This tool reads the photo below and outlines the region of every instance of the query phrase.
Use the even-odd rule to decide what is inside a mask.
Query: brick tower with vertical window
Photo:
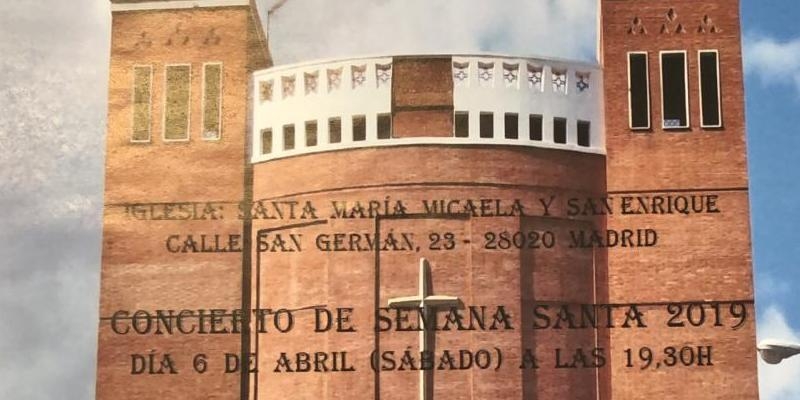
[[[622,343],[636,351],[643,346],[659,346],[656,357],[661,357],[665,344],[681,348],[713,344],[713,366],[661,373],[628,368],[624,356],[612,360],[611,398],[656,398],[686,399],[715,398],[757,399],[755,336],[745,135],[739,0],[686,0],[664,1],[632,0],[601,0],[601,61],[604,71],[604,86],[608,192],[613,196],[684,196],[691,201],[702,202],[701,196],[717,196],[719,212],[700,215],[691,213],[677,218],[659,214],[608,216],[609,229],[635,226],[656,229],[664,238],[657,248],[640,251],[608,250],[609,302],[744,301],[749,322],[734,330],[726,321],[732,314],[731,304],[706,304],[707,319],[723,309],[721,320],[695,328],[688,319],[690,310],[695,323],[700,321],[700,309],[674,306],[665,316],[680,315],[675,319],[649,327],[647,331],[612,330],[611,345]],[[647,389],[637,384],[646,379]]]
[[[235,399],[241,394],[239,374],[219,374],[197,386],[191,379],[175,379],[190,373],[191,356],[198,350],[238,354],[242,339],[237,335],[139,335],[108,322],[111,317],[134,318],[132,310],[159,308],[196,308],[198,304],[214,304],[231,309],[241,307],[243,251],[244,239],[232,242],[229,235],[242,235],[244,219],[220,219],[222,206],[231,208],[247,197],[249,177],[247,141],[248,111],[248,76],[251,71],[269,66],[264,38],[254,8],[248,1],[201,0],[191,1],[159,1],[111,0],[112,20],[103,245],[97,377],[97,399],[200,398]],[[231,251],[223,253],[191,252],[166,257],[165,240],[177,233],[181,236],[171,241],[184,249],[227,246]],[[164,374],[150,374],[150,360],[134,359],[133,354],[148,356],[157,353],[155,370]],[[172,354],[177,376],[159,363],[167,353]],[[140,329],[157,321],[138,318]]]

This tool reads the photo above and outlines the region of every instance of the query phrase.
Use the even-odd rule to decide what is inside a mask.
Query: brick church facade
[[[386,55],[274,65],[255,2],[245,0],[113,0],[97,382],[97,399],[339,399],[753,399],[758,398],[740,23],[738,0],[600,0],[599,5],[599,63],[509,55]]]

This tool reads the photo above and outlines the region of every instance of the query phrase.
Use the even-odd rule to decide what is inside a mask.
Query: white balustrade
[[[416,144],[482,144],[513,145],[561,149],[604,154],[604,141],[602,111],[602,76],[600,68],[595,64],[558,60],[519,58],[501,56],[453,55],[452,73],[454,111],[468,121],[468,128],[448,137],[379,138],[378,120],[391,115],[392,57],[359,58],[279,66],[256,72],[253,77],[255,90],[252,141],[252,162],[260,162],[297,155],[353,148]],[[566,119],[566,138],[558,138],[556,119]],[[306,143],[306,126],[316,127],[316,138]],[[481,136],[482,123],[491,122],[491,138]],[[529,124],[541,120],[541,139],[534,137],[537,129]],[[506,120],[516,123],[516,136],[505,125]],[[579,120],[585,129],[579,144]],[[353,124],[364,120],[363,128]],[[271,143],[262,143],[262,138],[268,139]],[[328,128],[333,119],[333,123],[334,131]],[[485,136],[489,127],[483,126]]]

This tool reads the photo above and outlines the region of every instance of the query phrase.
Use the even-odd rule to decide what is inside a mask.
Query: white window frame
[[[513,141],[520,140],[521,135],[520,134],[521,128],[520,130],[521,124],[518,112],[510,112],[506,111],[508,112],[503,112],[502,116],[503,120],[503,124],[502,139],[505,140],[509,140]],[[516,139],[507,137],[508,130],[508,126],[506,123],[506,118],[511,115],[515,116],[517,122],[516,125],[517,137]]]
[[[366,113],[361,113],[359,114],[352,114],[350,117],[350,136],[349,134],[350,143],[367,142],[369,139],[368,133],[369,129],[368,121],[368,117]],[[363,139],[356,140],[356,122],[357,117],[359,119],[363,119],[364,135]]]
[[[626,58],[628,70],[627,71],[628,95],[628,105],[629,129],[634,130],[650,130],[652,126],[651,93],[651,89],[649,71],[649,53],[646,51],[632,51],[627,53]],[[647,100],[646,104],[647,110],[647,127],[634,127],[633,124],[632,101],[631,90],[631,55],[645,55],[645,66],[646,84]]]
[[[527,140],[531,142],[545,142],[545,133],[544,135],[545,130],[544,121],[545,121],[544,114],[528,113],[528,125]],[[531,119],[537,119],[537,116],[539,121],[540,129],[539,136],[540,134],[540,139],[536,140],[531,138],[531,130],[532,128],[530,124]]]
[[[293,122],[289,122],[284,124],[280,125],[281,129],[280,130],[281,145],[280,146],[279,151],[284,152],[288,152],[297,150],[301,147],[298,144],[298,133],[297,124]],[[292,137],[292,149],[287,149],[287,130],[288,126],[292,128],[292,135],[289,137]],[[275,149],[275,143],[274,131],[273,134],[273,149]]]
[[[553,123],[552,128],[552,143],[556,145],[566,145],[570,144],[569,123],[569,118],[563,117],[554,116],[552,119]],[[556,141],[556,120],[564,120],[564,142],[562,143]]]
[[[376,114],[376,137],[375,135],[376,140],[390,140],[394,138],[394,128],[392,114],[389,112],[381,112]],[[389,121],[389,137],[385,138],[378,138],[378,122],[381,117],[387,117]]]
[[[192,93],[191,87],[192,79],[192,67],[191,63],[169,63],[164,65],[163,84],[163,93],[162,122],[162,140],[165,142],[189,142],[191,134],[191,121],[192,101],[191,103]],[[166,118],[167,94],[168,90],[167,83],[168,68],[177,66],[189,66],[189,100],[187,116],[187,125],[186,138],[176,139],[168,139],[166,136]]]
[[[135,64],[132,66],[133,78],[132,76],[131,104],[133,109],[131,111],[131,122],[130,143],[152,143],[152,110],[153,88],[154,69],[152,64]],[[147,139],[138,140],[134,139],[135,116],[136,78],[136,68],[148,68],[150,71],[150,85],[148,105],[149,105],[148,122],[147,126],[148,128],[148,132]]]
[[[675,130],[686,129],[691,126],[691,114],[689,106],[689,97],[688,61],[687,50],[665,50],[659,52],[659,75],[661,94],[661,125],[663,130]],[[663,54],[683,54],[684,58],[684,70],[685,96],[686,125],[670,127],[665,126],[664,109],[663,61]]]
[[[456,138],[457,132],[456,122],[459,115],[464,115],[467,119],[467,136],[461,138],[469,138],[469,126],[470,128],[469,119],[469,115],[470,115],[469,111],[465,110],[464,111],[454,110],[453,115],[453,133],[452,137]]]
[[[716,49],[702,49],[697,51],[698,78],[699,98],[700,110],[701,128],[721,128],[723,125],[722,110],[721,85],[722,87],[720,76],[720,66],[719,51]],[[714,53],[716,56],[716,67],[718,110],[717,108],[719,123],[715,125],[706,124],[704,120],[703,107],[702,76],[701,57],[702,53]]]
[[[326,117],[326,127],[325,129],[327,133],[325,145],[340,145],[344,143],[345,136],[344,131],[344,117],[340,115],[334,115]],[[338,120],[339,130],[339,139],[336,143],[331,141],[331,137],[332,131],[330,130],[331,122],[337,120]]]
[[[201,88],[202,92],[200,136],[204,141],[220,141],[222,137],[222,124],[223,94],[223,81],[224,71],[222,62],[207,62],[203,64],[203,70]],[[205,88],[206,80],[206,67],[210,65],[219,65],[220,74],[219,79],[219,94],[218,127],[219,125],[218,133],[216,138],[205,138],[203,130],[205,129],[206,86]]]
[[[592,142],[592,122],[587,119],[578,119],[575,124],[576,128],[576,139],[575,144],[580,147],[590,148],[593,147]],[[580,127],[582,123],[588,126],[588,145],[584,146],[580,144]]]
[[[477,125],[478,139],[481,140],[490,140],[496,138],[495,120],[496,116],[494,111],[479,111],[478,114],[478,127]],[[488,137],[481,137],[481,129],[483,125],[482,122],[482,117],[491,115],[491,124],[490,122],[492,136]]]
[[[267,127],[259,130],[258,133],[257,145],[258,153],[263,156],[267,155],[271,155],[275,153],[275,141],[274,136],[275,138],[274,129],[271,127]],[[263,140],[264,136],[264,132],[268,130],[270,131],[270,152],[266,153],[263,150],[263,146],[264,142]]]
[[[320,125],[318,119],[311,119],[303,121],[303,135],[302,140],[303,148],[316,147],[320,145]],[[309,123],[313,123],[312,122],[316,125],[316,130],[315,134],[316,144],[312,146],[308,146],[308,136],[309,130],[308,132]]]

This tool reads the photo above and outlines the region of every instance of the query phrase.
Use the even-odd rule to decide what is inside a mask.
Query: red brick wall
[[[349,150],[288,158],[255,165],[254,192],[255,199],[313,201],[326,224],[285,231],[303,235],[310,244],[303,252],[262,254],[260,287],[261,308],[294,307],[325,304],[329,307],[354,307],[356,333],[311,333],[307,327],[314,321],[310,312],[298,320],[298,330],[283,335],[259,334],[260,355],[259,398],[270,399],[318,397],[327,398],[370,398],[376,389],[368,357],[377,344],[370,310],[386,306],[389,298],[413,295],[417,291],[419,257],[427,257],[431,262],[434,294],[458,296],[467,305],[506,306],[515,321],[513,331],[437,332],[436,350],[501,348],[505,357],[501,370],[435,371],[435,399],[477,399],[518,398],[595,400],[594,369],[572,370],[554,368],[554,348],[590,348],[595,345],[594,330],[558,331],[532,331],[532,302],[592,303],[595,280],[604,281],[602,254],[598,254],[597,276],[593,272],[593,252],[567,248],[568,229],[603,224],[600,219],[589,217],[567,218],[561,201],[551,209],[552,218],[541,218],[541,210],[528,209],[531,217],[448,219],[382,220],[381,232],[413,232],[422,248],[419,252],[380,253],[379,276],[374,252],[320,252],[313,248],[313,237],[324,232],[375,232],[376,220],[330,218],[330,201],[404,200],[409,213],[420,213],[422,199],[517,199],[534,208],[540,196],[581,197],[600,196],[605,192],[604,157],[597,155],[555,150],[496,146],[438,146],[434,145]],[[292,374],[272,372],[280,351],[348,351],[360,371],[347,374]],[[505,231],[552,230],[558,237],[558,245],[552,249],[494,251],[483,248],[484,233]],[[417,395],[417,371],[382,372],[378,379],[381,399],[404,399]],[[418,332],[389,332],[377,334],[381,350],[418,351]],[[452,251],[432,251],[427,248],[429,232],[453,232],[459,240]],[[519,370],[522,348],[534,349],[543,361],[540,370]],[[256,230],[305,221],[278,221],[261,219],[253,222]]]
[[[658,247],[636,250],[609,249],[609,295],[612,302],[638,302],[752,300],[753,296],[741,54],[738,0],[671,1],[603,0],[602,5],[602,60],[604,70],[608,191],[618,195],[635,194],[644,195],[711,194],[719,196],[720,213],[688,216],[678,215],[613,215],[608,218],[608,227],[617,229],[634,227],[651,228],[659,232],[660,241]],[[646,345],[654,347],[708,344],[714,346],[715,366],[706,368],[673,369],[662,373],[626,368],[622,357],[612,361],[611,398],[726,398],[757,399],[755,335],[755,319],[751,302],[749,322],[741,329],[733,332],[730,328],[667,328],[663,326],[645,331],[612,331],[611,346],[636,348]],[[661,129],[661,92],[659,70],[659,50],[687,50],[690,128],[676,131]],[[627,51],[648,51],[652,130],[632,131],[628,125]],[[700,128],[698,50],[719,50],[723,129]],[[674,12],[674,21],[666,16],[671,8]]]
[[[97,399],[200,398],[235,399],[239,397],[239,375],[210,372],[201,376],[191,370],[193,354],[201,353],[216,354],[239,353],[240,337],[236,335],[121,335],[112,333],[108,319],[118,310],[192,309],[214,307],[233,309],[241,306],[242,253],[173,254],[164,249],[168,235],[197,233],[242,234],[242,221],[236,219],[183,221],[168,220],[156,221],[134,219],[126,206],[137,203],[228,201],[232,210],[244,196],[248,109],[247,105],[249,71],[269,64],[254,16],[247,7],[208,9],[114,12],[112,21],[103,241],[97,375]],[[169,63],[190,63],[192,67],[190,137],[189,142],[167,143],[162,140],[164,65]],[[222,62],[222,135],[219,141],[201,140],[202,68],[204,62]],[[133,65],[153,65],[151,143],[131,143]],[[151,351],[175,356],[179,375],[131,375],[131,354],[149,355]],[[203,379],[202,385],[195,384],[198,377]]]
[[[743,83],[738,5],[738,0],[688,1],[605,0],[602,4],[602,28],[607,152],[609,160],[609,190],[660,190],[672,188],[739,188],[747,186],[747,178],[744,123]],[[687,50],[690,122],[690,128],[686,130],[661,130],[661,96],[658,52],[663,50]],[[627,51],[648,51],[651,95],[651,131],[631,131],[628,126]],[[723,129],[700,129],[697,50],[714,49],[719,50],[723,125]],[[669,27],[674,30],[677,24],[682,24],[686,33],[660,34],[662,25],[667,23],[666,14],[670,8],[674,9],[677,18]],[[697,33],[702,21],[707,14],[717,29],[718,33]],[[635,17],[640,19],[647,33],[628,34]]]
[[[256,200],[309,200],[319,205],[339,201],[401,199],[418,206],[423,198],[522,200],[530,205],[545,196],[578,197],[685,191],[719,195],[720,213],[697,216],[667,215],[566,218],[563,202],[555,206],[553,218],[478,218],[466,220],[388,221],[384,229],[416,231],[424,240],[428,233],[443,229],[479,242],[484,232],[549,228],[562,236],[572,225],[591,225],[619,229],[654,228],[660,233],[659,247],[587,252],[564,248],[538,253],[521,251],[491,252],[473,245],[459,246],[457,251],[431,254],[435,292],[456,295],[471,305],[507,305],[519,325],[531,300],[614,303],[753,299],[751,263],[738,4],[735,0],[654,2],[642,0],[606,0],[602,2],[607,157],[576,152],[496,146],[406,146],[338,151],[276,160],[254,166],[253,190]],[[241,302],[242,253],[172,254],[164,250],[167,235],[192,233],[241,234],[242,222],[234,218],[236,203],[247,196],[247,107],[249,71],[267,65],[252,14],[245,8],[116,13],[113,18],[101,302],[101,318],[121,309],[238,308]],[[371,310],[393,297],[414,293],[419,255],[415,252],[382,258],[377,288],[374,252],[311,252],[270,254],[253,274],[254,306],[290,308],[316,304],[357,308],[357,334],[311,334],[301,327],[286,335],[259,335],[261,363],[259,398],[360,397],[375,390],[372,372],[363,367],[376,338],[371,329]],[[614,350],[608,366],[600,372],[601,398],[757,398],[753,319],[740,330],[714,327],[671,329],[653,323],[649,329],[602,331],[598,340]],[[107,320],[100,320],[97,398],[239,398],[239,375],[214,372],[198,375],[188,369],[191,354],[239,352],[239,335],[122,336],[111,333]],[[501,346],[511,350],[503,372],[474,371],[436,374],[436,398],[497,398],[594,399],[594,371],[541,369],[534,374],[508,368],[520,359],[519,348],[532,347],[547,353],[555,346],[591,346],[594,339],[585,332],[533,332],[521,329],[510,332],[439,334],[436,346],[458,348]],[[395,136],[450,136],[452,132],[452,84],[450,59],[400,59],[394,63],[393,110]],[[661,130],[657,51],[684,49],[688,54],[691,127],[679,133]],[[165,143],[160,139],[164,64],[176,62],[193,64],[191,138],[188,143]],[[703,345],[715,346],[715,366],[702,369],[644,370],[624,367],[623,348]],[[350,375],[272,374],[276,351],[349,351],[363,369]],[[719,49],[724,129],[706,130],[698,126],[697,49]],[[627,125],[627,51],[649,51],[652,132],[631,132]],[[131,218],[125,206],[133,202],[226,201],[225,220],[175,221],[142,221]],[[223,134],[220,142],[200,141],[200,67],[207,61],[223,61]],[[152,143],[130,144],[132,65],[153,64]],[[130,376],[129,354],[147,354],[151,350],[181,354],[183,370],[176,376]],[[386,399],[416,391],[416,372],[382,374],[379,381]],[[310,235],[326,232],[374,232],[374,219],[334,220],[302,231]],[[385,333],[379,339],[386,346],[416,346],[416,333]],[[685,33],[660,33],[670,6],[677,14],[670,32],[682,23]],[[180,21],[187,45],[165,45]],[[256,220],[255,229],[275,227],[288,221]],[[697,32],[707,14],[718,32]],[[221,41],[216,47],[203,40],[214,26]],[[640,18],[647,32],[628,33],[634,17]],[[309,323],[305,314],[296,324]]]
[[[393,62],[392,99],[393,125],[393,137],[444,137],[453,136],[453,98],[452,61],[451,57],[394,57]]]

